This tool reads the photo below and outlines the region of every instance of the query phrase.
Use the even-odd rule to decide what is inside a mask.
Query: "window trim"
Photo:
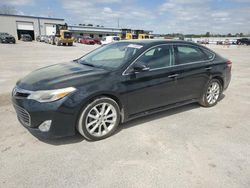
[[[126,72],[142,55],[153,48],[164,45],[169,45],[171,46],[173,55],[172,60],[173,65],[168,67],[158,68],[154,69],[150,69],[149,71],[153,71],[156,70],[172,68],[176,67],[189,65],[194,64],[209,62],[213,61],[215,57],[216,56],[214,52],[209,50],[210,49],[203,48],[202,46],[190,44],[182,43],[173,43],[169,44],[159,44],[151,47],[147,49],[141,54],[131,63],[129,64],[125,70],[124,70],[122,74],[123,76],[130,75],[130,74]],[[203,50],[208,51],[208,52],[213,54],[213,57],[211,59],[200,61],[196,61],[188,63],[183,64],[175,65],[175,59],[176,59],[174,50],[174,46],[178,46],[176,45],[182,45],[194,47],[199,48],[201,50]]]

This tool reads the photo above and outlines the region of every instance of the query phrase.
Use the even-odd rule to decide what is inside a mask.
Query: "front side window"
[[[208,56],[200,49],[198,47],[186,46],[176,46],[175,48],[176,60],[175,64],[179,65],[180,64],[184,64],[193,62],[197,62],[201,61],[208,60]]]
[[[112,44],[101,47],[88,54],[84,56],[78,60],[79,63],[84,64],[95,67],[99,67],[104,68],[113,69],[117,68],[122,65],[128,61],[132,58],[133,58],[137,51],[141,49],[143,47],[142,45],[134,44],[126,42],[123,42],[119,43],[112,43]]]
[[[151,49],[144,53],[136,62],[136,63],[140,63],[143,64],[151,69],[155,69],[168,67],[172,65],[172,51],[171,46],[167,45],[163,45]]]

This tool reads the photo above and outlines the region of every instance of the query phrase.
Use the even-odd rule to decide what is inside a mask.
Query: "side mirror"
[[[150,70],[150,68],[140,62],[140,63],[135,64],[133,67],[134,72],[145,72]]]

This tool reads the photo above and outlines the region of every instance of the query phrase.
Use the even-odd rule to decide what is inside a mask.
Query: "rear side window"
[[[209,60],[213,59],[214,55],[213,53],[207,50],[203,50],[203,51],[206,55],[208,60]]]
[[[210,59],[208,58],[210,57],[199,48],[198,47],[186,46],[175,46],[175,51],[176,59],[175,64],[179,65],[180,64],[184,64],[189,63],[202,61]]]

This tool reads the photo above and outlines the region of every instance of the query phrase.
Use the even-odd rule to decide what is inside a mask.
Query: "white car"
[[[103,45],[105,45],[113,42],[120,41],[120,37],[116,36],[105,36],[107,37],[102,38],[101,43]]]

